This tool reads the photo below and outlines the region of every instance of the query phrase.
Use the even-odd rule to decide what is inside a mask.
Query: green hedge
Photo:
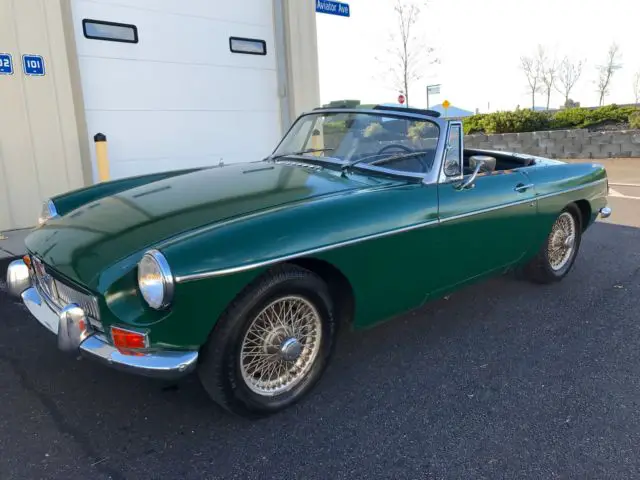
[[[485,134],[526,132],[555,129],[562,129],[583,128],[609,121],[624,123],[640,122],[640,110],[634,107],[622,107],[615,105],[608,105],[597,109],[571,108],[552,113],[544,111],[520,110],[474,115],[463,119],[465,133],[487,133]]]

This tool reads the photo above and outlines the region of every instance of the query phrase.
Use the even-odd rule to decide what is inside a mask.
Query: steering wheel
[[[402,150],[408,153],[413,153],[411,152],[415,151],[401,144],[389,144],[382,148],[376,153],[379,155],[384,153],[388,150],[394,148]]]

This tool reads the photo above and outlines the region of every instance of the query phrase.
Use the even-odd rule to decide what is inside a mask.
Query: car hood
[[[98,275],[121,259],[138,254],[162,241],[207,225],[288,204],[306,201],[365,187],[371,182],[379,185],[381,181],[364,177],[355,178],[342,176],[333,171],[282,164],[246,163],[217,168],[209,168],[150,183],[91,202],[59,218],[53,219],[31,233],[26,240],[27,249],[38,256],[56,271],[74,281],[91,289],[96,288]]]

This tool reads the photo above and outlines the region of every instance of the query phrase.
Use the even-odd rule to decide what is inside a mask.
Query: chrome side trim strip
[[[534,197],[537,199],[542,199],[571,192],[598,185],[598,184],[606,182],[608,178],[604,178],[590,183],[560,191],[561,192],[556,192],[538,196]]]
[[[471,216],[482,214],[501,209],[537,201],[537,200],[547,198],[572,192],[598,185],[599,184],[606,181],[606,179],[602,179],[587,184],[548,194],[541,195],[537,195],[533,197],[515,202],[500,205],[470,212],[445,218],[440,220],[440,223],[443,223]]]
[[[536,197],[532,197],[527,199],[515,202],[500,205],[483,209],[477,210],[470,212],[440,219],[440,223],[444,223],[457,220],[459,219],[486,213],[527,203],[535,203],[537,199]]]
[[[400,228],[353,239],[300,252],[259,262],[213,271],[175,277],[176,283],[181,283],[219,276],[228,275],[266,266],[277,263],[342,247],[374,239],[418,229],[467,217],[478,215],[485,213],[526,203],[535,202],[540,199],[551,197],[568,193],[597,185],[606,181],[606,178],[587,184],[548,194],[533,197],[514,202],[479,210],[450,217],[443,219],[436,219]]]
[[[439,223],[439,219],[435,219],[400,228],[336,243],[276,258],[230,268],[196,274],[175,277],[176,282],[180,283],[218,276],[222,276],[249,270],[289,260],[296,258],[350,245],[377,238],[380,238],[400,233],[427,227]]]

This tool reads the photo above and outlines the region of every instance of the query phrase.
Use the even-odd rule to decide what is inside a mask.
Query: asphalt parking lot
[[[640,202],[621,192],[622,197],[611,197],[615,215],[608,222],[599,222],[585,235],[576,265],[563,283],[541,287],[507,276],[479,284],[366,332],[342,334],[332,366],[313,394],[293,409],[267,419],[253,422],[229,416],[212,404],[194,377],[173,385],[126,375],[58,351],[53,337],[0,289],[0,479],[163,478],[443,478],[640,478],[640,330]]]

